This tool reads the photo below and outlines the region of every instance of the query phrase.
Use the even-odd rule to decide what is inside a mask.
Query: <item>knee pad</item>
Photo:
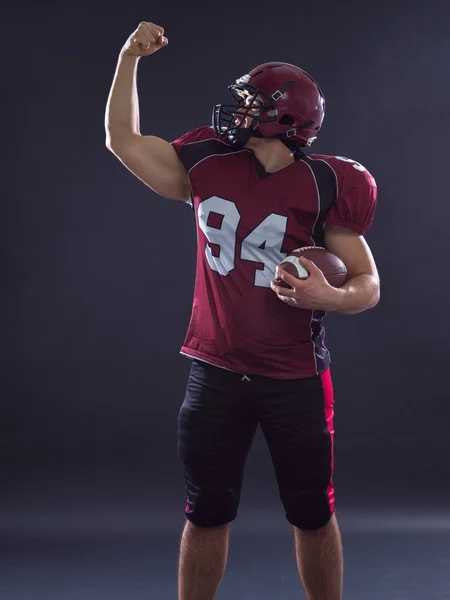
[[[299,529],[309,531],[313,531],[325,526],[329,521],[332,515],[327,489],[321,489],[319,490],[308,490],[289,495],[283,499],[283,503],[286,513],[286,517],[289,523]]]
[[[195,525],[199,527],[218,527],[231,522],[236,519],[240,496],[239,492],[232,489],[222,488],[203,488],[194,492],[190,491],[186,509],[186,518]]]

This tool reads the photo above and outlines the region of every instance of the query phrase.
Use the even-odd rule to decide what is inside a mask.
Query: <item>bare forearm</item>
[[[333,310],[340,313],[349,315],[359,313],[374,307],[378,303],[380,296],[380,290],[378,278],[372,275],[366,274],[362,274],[348,280],[339,290],[339,294],[336,295],[336,304]]]
[[[136,80],[139,57],[131,56],[121,52],[118,62],[116,70],[107,103],[105,117],[105,128],[107,145],[111,145],[116,139],[120,140],[131,135],[140,135],[139,109],[139,105]]]

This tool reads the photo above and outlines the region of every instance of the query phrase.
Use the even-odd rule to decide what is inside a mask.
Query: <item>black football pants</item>
[[[236,373],[194,359],[192,365],[184,400],[179,414],[178,447],[179,456],[184,466],[187,497],[186,518],[199,527],[216,527],[235,520],[238,508],[245,462],[259,424],[264,435],[273,461],[280,496],[288,521],[299,529],[310,530],[318,529],[326,524],[334,511],[333,466],[333,420],[334,410],[333,391],[329,371],[311,378],[286,380]]]

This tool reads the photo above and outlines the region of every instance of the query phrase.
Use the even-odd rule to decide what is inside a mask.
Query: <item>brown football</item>
[[[310,276],[298,259],[302,257],[312,261],[323,273],[330,285],[339,288],[347,281],[347,270],[343,261],[335,255],[322,247],[303,247],[293,251],[278,265],[291,275],[300,279],[305,279]],[[281,287],[291,287],[279,278],[275,278],[275,282]]]

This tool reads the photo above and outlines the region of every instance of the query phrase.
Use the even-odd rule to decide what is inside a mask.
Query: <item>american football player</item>
[[[273,460],[281,502],[294,531],[298,569],[308,600],[339,600],[342,596],[342,543],[335,512],[333,479],[334,405],[329,352],[325,344],[323,320],[328,310],[350,315],[376,307],[381,292],[375,261],[364,237],[374,218],[378,188],[367,168],[346,157],[312,154],[309,149],[320,132],[325,113],[325,96],[316,81],[300,67],[280,62],[262,64],[241,75],[228,87],[233,101],[213,107],[212,123],[195,129],[170,142],[140,132],[136,73],[139,60],[165,47],[169,43],[162,27],[142,21],[121,50],[106,109],[106,146],[131,172],[156,193],[191,206],[196,221],[198,242],[195,290],[190,322],[181,352],[193,361],[179,417],[178,450],[184,468],[187,497],[186,521],[181,544],[179,570],[179,600],[213,600],[226,568],[230,526],[237,514],[245,461],[258,425],[262,430]],[[320,245],[340,257],[347,267],[348,280],[340,289],[331,286],[313,262],[302,259],[310,277],[300,281],[276,267],[295,248]],[[281,277],[289,286],[277,285],[276,278]]]

